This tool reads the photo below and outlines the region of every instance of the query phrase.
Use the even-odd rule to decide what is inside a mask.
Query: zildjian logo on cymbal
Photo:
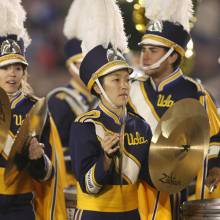
[[[159,179],[162,183],[165,183],[171,185],[177,185],[175,186],[181,185],[181,181],[175,180],[177,179],[173,176],[172,175],[170,176],[165,173],[162,173],[163,177]]]

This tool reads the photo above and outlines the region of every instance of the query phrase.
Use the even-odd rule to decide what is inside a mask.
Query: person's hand
[[[37,138],[33,137],[30,142],[29,147],[29,159],[31,160],[35,160],[39,159],[43,156],[44,152],[43,147],[44,149],[44,144],[38,142]]]
[[[109,168],[111,164],[112,160],[112,158],[115,153],[119,148],[119,134],[116,133],[112,135],[106,133],[106,134],[102,142],[102,147],[104,151],[105,155],[104,160],[104,169],[107,171]]]
[[[110,134],[106,134],[102,142],[102,146],[104,151],[106,155],[106,157],[107,155],[110,159],[119,148],[119,134],[115,133],[112,135]]]
[[[219,167],[215,167],[210,170],[206,179],[206,184],[209,188],[212,184],[213,185],[216,187],[220,182],[220,169]]]

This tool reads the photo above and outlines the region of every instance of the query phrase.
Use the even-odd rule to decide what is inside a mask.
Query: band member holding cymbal
[[[80,69],[80,77],[88,88],[99,100],[99,104],[96,108],[77,117],[76,121],[72,124],[70,145],[72,152],[72,156],[74,171],[77,181],[77,208],[75,214],[75,219],[79,218],[85,220],[111,220],[116,219],[125,220],[129,219],[136,220],[140,219],[137,193],[139,180],[147,180],[147,157],[151,136],[151,131],[147,123],[139,116],[131,112],[127,111],[126,106],[129,94],[129,74],[132,73],[132,68],[128,65],[120,51],[124,51],[127,48],[126,39],[123,29],[123,21],[120,14],[120,11],[114,0],[94,0],[91,5],[91,0],[87,0],[82,3],[82,8],[87,8],[88,12],[82,15],[85,17],[84,27],[87,32],[82,32],[82,45],[84,56]]]
[[[10,131],[7,137],[6,143],[2,148],[0,159],[0,219],[8,220],[13,219],[27,219],[31,220],[44,219],[57,219],[62,220],[66,219],[64,200],[63,192],[58,191],[61,183],[58,179],[59,169],[57,165],[55,149],[55,138],[56,132],[54,133],[55,128],[52,121],[48,116],[40,140],[36,137],[31,137],[30,141],[26,143],[28,147],[26,151],[16,155],[15,163],[19,172],[18,177],[9,185],[5,184],[4,173],[8,163],[8,159],[18,132],[23,123],[27,114],[38,101],[38,98],[32,95],[32,90],[30,86],[27,82],[27,69],[28,63],[25,57],[25,48],[29,45],[30,40],[23,24],[26,18],[26,14],[19,0],[11,1],[0,1],[1,14],[0,19],[1,26],[0,33],[0,87],[6,92],[10,102],[10,108],[12,115],[11,120]],[[56,203],[58,198],[59,204]]]

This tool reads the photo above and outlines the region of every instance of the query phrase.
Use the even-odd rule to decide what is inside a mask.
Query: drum
[[[184,202],[181,208],[181,210],[182,220],[220,220],[220,199],[208,199],[206,200],[196,200],[192,201]]]
[[[75,210],[76,206],[76,200],[77,202],[76,195],[76,188],[74,187],[68,187],[70,188],[65,188],[64,190],[65,200],[67,215],[67,219],[69,220],[73,220]]]

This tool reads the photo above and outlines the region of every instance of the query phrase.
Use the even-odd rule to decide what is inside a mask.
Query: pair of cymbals
[[[47,106],[46,99],[44,98],[39,99],[36,103],[31,109],[26,116],[21,127],[20,127],[13,144],[8,158],[8,164],[5,170],[4,177],[6,185],[9,186],[15,181],[18,176],[20,171],[17,166],[15,161],[16,157],[16,155],[21,154],[27,153],[28,152],[29,142],[33,136],[34,137],[40,138],[46,121],[47,115]]]
[[[149,165],[150,177],[153,184],[159,191],[174,193],[182,190],[191,182],[203,165],[203,161],[208,152],[210,128],[209,127],[209,120],[204,107],[196,99],[186,98],[175,103],[172,107],[167,110],[160,120],[153,135],[149,153]]]

